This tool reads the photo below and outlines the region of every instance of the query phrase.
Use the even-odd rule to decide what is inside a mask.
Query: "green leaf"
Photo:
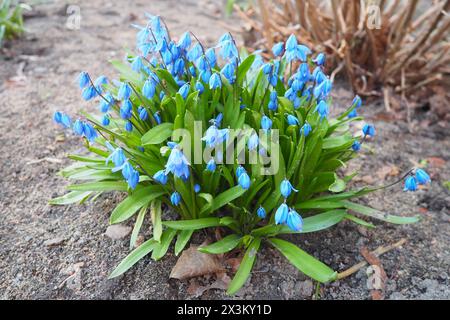
[[[323,263],[299,248],[293,244],[287,241],[275,238],[272,238],[268,241],[277,249],[297,268],[302,272],[313,279],[322,283],[326,283],[336,279],[338,273],[336,272]]]
[[[212,202],[210,206],[205,207],[201,210],[200,214],[204,215],[215,211],[239,197],[247,191],[240,186],[235,186],[220,194],[215,197]]]
[[[128,187],[128,183],[121,181],[103,181],[99,182],[93,182],[80,184],[70,185],[66,188],[69,190],[78,191],[100,191],[104,192],[109,191],[127,191]]]
[[[339,201],[327,200],[308,200],[306,201],[297,203],[294,207],[298,209],[331,209],[344,208],[344,204],[343,203]]]
[[[221,225],[220,222],[220,218],[212,217],[210,218],[204,218],[188,220],[172,221],[163,221],[162,224],[170,228],[178,230],[196,230],[211,227],[216,227]]]
[[[246,78],[247,72],[249,70],[255,59],[255,55],[250,55],[239,65],[237,73],[237,83],[241,85]]]
[[[157,242],[153,239],[151,239],[146,241],[137,248],[130,253],[114,270],[110,275],[109,278],[110,279],[117,277],[125,272],[129,269],[141,259],[152,251],[157,246]]]
[[[418,215],[411,217],[402,217],[384,213],[378,210],[359,204],[354,203],[349,201],[342,201],[343,205],[348,209],[352,210],[360,214],[368,216],[376,219],[395,224],[409,224],[418,222],[420,220],[420,216]]]
[[[260,238],[254,238],[249,245],[243,258],[240,264],[239,268],[229,286],[226,294],[232,295],[239,291],[244,284],[247,280],[253,267],[253,265],[256,259],[257,252],[260,246],[261,240]]]
[[[189,241],[194,231],[195,230],[183,230],[178,233],[177,240],[175,244],[175,255],[178,256],[183,250]]]
[[[138,236],[143,223],[146,212],[148,208],[149,207],[145,206],[139,211],[139,213],[136,219],[130,239],[130,249],[134,248]]]
[[[110,218],[110,223],[113,224],[119,223],[126,220],[135,214],[134,213],[145,205],[149,204],[152,200],[157,198],[165,193],[161,186],[153,185],[149,186],[137,188],[131,196],[129,196],[118,205],[113,211]]]
[[[335,179],[334,183],[329,186],[328,190],[334,193],[338,193],[344,191],[346,187],[346,184],[344,180],[340,179],[335,175]]]
[[[121,74],[123,80],[124,79],[130,81],[136,84],[140,84],[142,82],[139,74],[131,69],[130,65],[118,60],[112,60],[111,63]]]
[[[198,249],[200,252],[212,254],[219,254],[231,251],[232,250],[240,243],[242,238],[239,236],[235,234],[230,234],[232,235],[227,236],[221,240],[207,246],[201,247]]]
[[[91,195],[93,193],[90,191],[73,191],[68,193],[63,196],[55,198],[49,201],[49,204],[54,205],[65,205],[74,203],[82,201]]]
[[[159,144],[163,142],[169,138],[172,134],[173,130],[173,125],[174,124],[165,122],[152,128],[149,130],[142,136],[141,141],[143,145],[150,145]]]
[[[375,225],[372,224],[354,216],[349,214],[347,214],[346,216],[345,214],[345,219],[347,219],[363,226],[369,228],[375,228]]]
[[[162,225],[161,216],[162,212],[161,205],[161,201],[162,200],[156,199],[152,201],[150,205],[150,209],[151,219],[153,227],[153,237],[155,241],[160,242],[160,240],[162,233]]]
[[[157,244],[153,251],[152,256],[150,257],[156,261],[160,259],[166,254],[169,247],[171,243],[178,231],[173,229],[167,228],[163,233],[161,237],[161,242]]]

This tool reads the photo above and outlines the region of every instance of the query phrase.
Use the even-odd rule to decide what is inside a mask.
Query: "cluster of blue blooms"
[[[99,109],[103,114],[101,125],[105,127],[109,126],[112,118],[111,110],[116,111],[125,130],[123,134],[132,133],[138,123],[157,125],[163,122],[159,111],[153,112],[147,105],[134,106],[142,97],[162,103],[166,96],[165,85],[155,72],[155,68],[162,68],[170,72],[178,86],[177,91],[185,101],[194,90],[200,95],[207,89],[212,91],[222,89],[225,80],[230,85],[236,84],[238,69],[241,62],[239,53],[234,40],[229,33],[224,34],[215,47],[205,49],[199,41],[193,42],[194,35],[188,32],[184,33],[177,42],[173,41],[159,17],[151,15],[148,23],[145,27],[138,26],[137,42],[138,56],[128,59],[131,69],[142,76],[142,88],[135,88],[131,83],[114,81],[112,85],[104,75],[93,81],[88,73],[82,72],[77,79],[84,100],[100,99]],[[252,68],[260,68],[268,84],[266,92],[270,95],[264,99],[268,113],[261,116],[260,127],[267,135],[271,132],[274,121],[272,116],[279,110],[279,98],[276,88],[280,81],[288,85],[283,97],[291,101],[295,111],[302,106],[316,104],[314,109],[321,121],[329,116],[329,97],[333,84],[323,70],[326,59],[325,54],[319,53],[314,59],[310,59],[315,65],[311,73],[308,62],[311,52],[309,48],[298,43],[295,36],[291,35],[285,43],[281,42],[274,45],[272,51],[276,59],[264,64],[260,56],[253,62]],[[158,171],[151,178],[156,182],[163,185],[168,183],[170,174],[185,181],[190,178],[194,179],[188,160],[178,144],[169,141],[170,154],[164,169]],[[286,225],[294,231],[302,231],[302,217],[292,208],[287,205],[286,201],[293,191],[298,192],[287,179],[280,184],[280,193],[285,199],[275,212],[275,223]],[[113,172],[121,171],[130,188],[135,189],[139,181],[139,173],[125,156],[123,149],[107,144],[110,154],[105,162],[114,164]],[[55,122],[92,142],[98,137],[97,132],[89,121],[79,119],[73,122],[68,115],[57,111],[54,115]],[[221,128],[223,116],[220,112],[211,121],[202,139],[208,148],[214,148],[229,139],[229,128]],[[297,130],[306,138],[314,129],[306,120],[301,122],[295,114],[286,113],[285,115],[288,126],[302,126]],[[424,184],[430,181],[429,177],[423,170],[417,169],[414,176],[407,177],[404,190],[417,190],[417,184]],[[235,173],[236,182],[244,189],[249,189],[252,183],[252,178],[243,166],[238,166]],[[352,146],[352,151],[359,151],[364,140],[375,135],[375,128],[368,124],[362,128],[363,135],[361,140],[355,140]],[[248,136],[247,147],[250,152],[260,148],[260,153],[266,151],[261,147],[258,135],[254,131]],[[362,105],[361,98],[357,95],[352,102],[354,108],[348,115],[349,119],[357,116],[357,111]],[[179,192],[175,191],[170,196],[171,203],[175,206],[180,205],[182,198]],[[218,168],[213,157],[207,162],[205,170],[212,173]],[[282,61],[286,61],[290,70],[288,79],[284,79],[285,72],[281,72]],[[256,213],[259,218],[264,219],[267,213],[261,205]],[[199,193],[201,189],[200,184],[194,183],[194,193]],[[223,67],[219,67],[217,53],[224,62]],[[190,84],[190,79],[194,79],[195,83]]]

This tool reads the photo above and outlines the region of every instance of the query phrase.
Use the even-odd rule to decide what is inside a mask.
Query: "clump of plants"
[[[25,31],[24,27],[23,18],[23,10],[31,8],[27,5],[16,1],[8,0],[2,0],[0,7],[0,48],[2,45],[3,39],[11,39],[19,36]]]
[[[235,4],[236,10],[248,25],[246,38],[248,47],[259,47],[269,50],[276,43],[293,33],[304,43],[308,44],[315,52],[325,51],[329,58],[329,66],[335,68],[337,72],[344,71],[355,91],[362,96],[384,96],[388,108],[390,98],[397,94],[416,99],[429,95],[430,88],[448,79],[450,55],[449,37],[450,21],[449,15],[450,1],[446,0],[431,1],[427,3],[416,0],[359,1],[349,0],[338,1],[310,0],[277,0],[273,1],[257,0],[258,6],[251,6],[245,11]]]
[[[130,242],[133,247],[145,219],[151,219],[153,235],[135,249],[112,271],[111,278],[121,275],[147,254],[154,260],[162,259],[173,243],[176,256],[180,254],[189,242],[194,232],[219,227],[228,231],[224,239],[198,249],[205,253],[219,254],[241,249],[244,254],[240,266],[229,286],[228,293],[233,295],[243,286],[251,271],[261,245],[273,246],[302,272],[320,282],[328,282],[337,279],[337,272],[293,244],[283,239],[283,235],[317,232],[347,220],[368,227],[375,227],[361,217],[366,217],[396,224],[413,223],[419,221],[419,216],[407,217],[394,216],[354,202],[358,198],[382,188],[394,186],[405,180],[404,190],[414,191],[431,180],[423,169],[413,169],[391,185],[348,190],[347,184],[357,173],[343,177],[340,169],[357,156],[376,133],[372,124],[365,124],[361,132],[354,133],[353,123],[364,120],[356,114],[362,101],[357,95],[345,112],[336,116],[330,116],[332,82],[323,70],[325,55],[311,56],[310,48],[298,43],[295,36],[290,36],[285,43],[278,43],[273,49],[275,59],[266,62],[257,54],[247,55],[240,53],[231,34],[224,34],[216,46],[207,48],[190,32],[184,33],[176,42],[158,16],[149,16],[148,25],[137,26],[137,55],[128,54],[125,61],[111,61],[119,74],[119,80],[109,80],[104,75],[94,79],[84,71],[78,78],[83,100],[97,100],[100,113],[82,112],[82,116],[74,121],[62,111],[54,113],[54,121],[82,138],[90,155],[69,155],[76,163],[61,171],[61,175],[75,182],[68,186],[70,193],[50,201],[57,206],[99,198],[100,194],[112,191],[123,192],[126,196],[111,213],[110,224],[136,219]],[[177,213],[176,219],[168,219],[164,209],[170,207]]]

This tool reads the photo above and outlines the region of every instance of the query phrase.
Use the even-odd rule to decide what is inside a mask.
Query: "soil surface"
[[[83,102],[74,80],[81,69],[95,75],[115,76],[107,60],[123,58],[126,48],[134,48],[135,31],[129,24],[144,23],[143,12],[164,16],[173,34],[179,34],[188,29],[194,31],[205,43],[214,43],[225,30],[227,25],[237,29],[240,21],[225,18],[222,13],[223,5],[220,1],[141,0],[135,1],[115,1],[93,0],[82,2],[80,28],[72,31],[75,22],[66,13],[78,13],[77,8],[68,9],[69,2],[57,1],[37,6],[26,22],[28,32],[24,38],[8,43],[0,58],[0,210],[2,217],[0,224],[0,299],[173,299],[194,298],[189,287],[212,283],[213,277],[183,281],[169,279],[169,273],[177,260],[172,249],[163,261],[155,262],[147,257],[119,279],[107,280],[108,273],[129,253],[129,237],[113,240],[106,235],[109,214],[123,195],[110,193],[102,196],[94,203],[61,207],[47,205],[49,199],[64,194],[67,181],[57,175],[58,171],[70,163],[66,156],[83,150],[81,140],[65,133],[52,123],[51,117],[54,111],[61,110],[74,115],[82,109],[94,109],[96,104]],[[347,168],[348,173],[357,169],[362,172],[355,180],[355,185],[387,183],[399,178],[400,174],[426,159],[433,181],[430,186],[415,193],[403,193],[400,185],[363,198],[361,202],[395,215],[421,215],[423,219],[419,224],[398,226],[375,222],[376,229],[368,230],[348,221],[325,231],[290,238],[298,245],[336,270],[342,271],[363,260],[360,251],[364,246],[372,250],[383,245],[390,245],[405,237],[406,244],[379,257],[387,277],[383,292],[386,299],[450,299],[450,193],[443,183],[450,180],[450,148],[449,129],[418,120],[409,127],[402,122],[380,120],[381,104],[364,105],[362,113],[377,127],[377,137],[366,145],[371,148],[362,152],[362,156]],[[316,285],[299,272],[272,248],[266,246],[259,254],[252,276],[235,299],[312,299]],[[368,286],[367,267],[349,277],[320,287],[321,299],[371,299],[371,292]],[[352,100],[352,94],[343,87],[334,89],[336,110],[341,109]],[[209,289],[197,298],[204,299],[229,298],[222,289]],[[415,119],[426,117],[426,113],[417,115]],[[200,243],[204,240],[199,236],[195,241]]]

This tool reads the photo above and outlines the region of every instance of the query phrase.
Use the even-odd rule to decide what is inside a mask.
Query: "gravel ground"
[[[109,213],[123,196],[115,194],[102,195],[96,202],[78,206],[54,207],[47,204],[50,198],[64,194],[67,182],[55,174],[69,162],[65,156],[82,150],[80,140],[59,130],[51,121],[51,114],[57,109],[73,114],[82,109],[94,108],[92,104],[82,102],[74,80],[80,70],[86,70],[95,75],[114,76],[107,60],[122,58],[126,48],[133,47],[135,30],[128,26],[132,23],[143,23],[142,13],[146,11],[163,16],[174,34],[180,34],[187,29],[194,31],[206,43],[214,42],[225,30],[225,25],[238,26],[238,21],[224,19],[220,12],[222,5],[216,1],[111,1],[93,0],[81,3],[81,30],[67,29],[67,9],[69,2],[59,1],[36,6],[36,13],[26,21],[29,32],[24,39],[8,44],[0,58],[0,169],[0,211],[4,214],[0,224],[0,299],[173,299],[194,298],[188,289],[192,285],[210,283],[213,279],[205,278],[186,281],[169,280],[169,274],[177,259],[171,252],[163,261],[155,262],[146,257],[124,276],[110,281],[106,276],[128,252],[128,238],[113,240],[105,235]],[[378,183],[384,178],[380,168],[405,171],[423,159],[431,159],[428,169],[433,179],[431,186],[416,193],[402,193],[398,187],[365,197],[362,202],[396,215],[422,215],[422,221],[414,225],[396,226],[374,222],[379,228],[367,230],[347,222],[326,231],[290,238],[305,250],[340,272],[363,260],[359,250],[365,246],[372,249],[406,239],[403,246],[384,255],[380,259],[387,276],[384,294],[387,299],[450,299],[450,213],[450,194],[442,182],[450,180],[450,145],[448,129],[418,121],[412,125],[412,134],[404,123],[378,121],[381,105],[364,106],[364,113],[377,127],[377,137],[370,145],[374,152],[364,151],[363,156],[348,168],[348,172],[358,168],[361,173],[355,184]],[[301,274],[274,250],[266,246],[259,254],[251,279],[235,298],[240,299],[312,299],[315,284]],[[321,287],[321,299],[371,299],[371,293],[367,286],[367,269],[363,268],[351,277]],[[344,86],[335,90],[336,109],[342,108],[353,98]],[[222,289],[211,289],[202,294],[201,299],[228,298]],[[428,116],[424,113],[416,116],[419,120]],[[200,236],[193,241],[199,243],[204,240]],[[389,182],[396,177],[386,177]]]

